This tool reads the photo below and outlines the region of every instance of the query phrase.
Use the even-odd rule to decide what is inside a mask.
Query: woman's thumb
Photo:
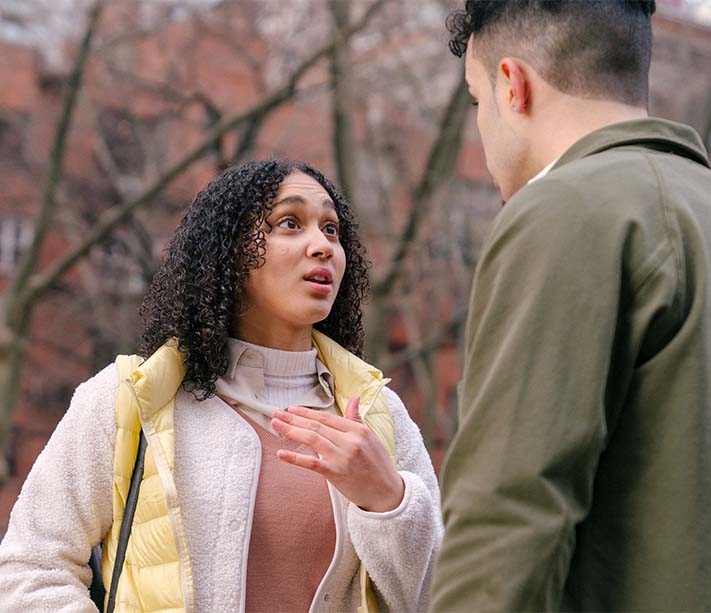
[[[345,415],[346,419],[357,421],[362,421],[359,411],[359,407],[360,397],[356,395],[356,396],[351,397],[346,406]]]

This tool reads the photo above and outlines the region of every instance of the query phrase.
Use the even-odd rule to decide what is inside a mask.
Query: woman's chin
[[[314,309],[309,313],[308,322],[312,326],[321,322],[327,319],[330,313],[331,309],[329,308],[327,309]]]
[[[312,298],[303,302],[301,312],[306,315],[309,319],[313,319],[314,322],[324,320],[330,313],[333,306],[333,301],[328,299],[320,298]]]

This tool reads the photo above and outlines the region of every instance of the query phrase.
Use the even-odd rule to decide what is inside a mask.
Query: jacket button
[[[239,531],[242,527],[244,522],[240,520],[236,519],[232,519],[230,522],[230,527],[235,531]]]
[[[328,601],[330,596],[329,594],[325,594],[324,597],[324,601],[326,602]]]

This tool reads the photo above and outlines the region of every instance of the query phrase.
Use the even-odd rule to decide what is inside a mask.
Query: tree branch
[[[375,299],[388,294],[401,274],[402,264],[413,242],[431,197],[452,172],[460,150],[463,129],[468,109],[469,99],[466,82],[462,75],[451,97],[441,122],[438,135],[430,149],[425,169],[412,195],[412,208],[406,225],[401,235],[385,274],[374,286],[373,292]]]
[[[19,309],[25,308],[36,300],[59,278],[75,265],[77,261],[86,255],[93,245],[102,240],[119,224],[123,222],[133,211],[153,200],[176,178],[189,168],[193,163],[212,151],[215,144],[224,134],[258,118],[295,95],[297,86],[302,76],[321,59],[332,52],[335,41],[315,51],[312,55],[301,63],[291,76],[287,84],[248,110],[223,120],[212,129],[200,144],[169,169],[142,193],[122,206],[106,211],[83,241],[73,247],[68,254],[48,270],[32,280],[29,288],[19,297],[17,304]],[[384,0],[376,0],[361,18],[344,32],[343,36],[348,38],[366,26],[369,21],[384,3]]]
[[[382,371],[391,371],[430,354],[441,347],[448,338],[454,334],[465,321],[468,313],[466,308],[454,314],[450,320],[442,325],[420,345],[416,347],[409,347],[394,354],[382,364]]]

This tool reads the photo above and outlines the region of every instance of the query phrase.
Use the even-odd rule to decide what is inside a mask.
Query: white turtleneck
[[[306,351],[285,351],[256,345],[237,339],[229,338],[228,342],[229,366],[226,374],[216,381],[217,394],[231,405],[236,406],[261,426],[273,433],[278,434],[271,428],[270,421],[275,410],[297,405],[318,409],[332,410],[334,406],[331,374],[317,357],[316,348]]]

